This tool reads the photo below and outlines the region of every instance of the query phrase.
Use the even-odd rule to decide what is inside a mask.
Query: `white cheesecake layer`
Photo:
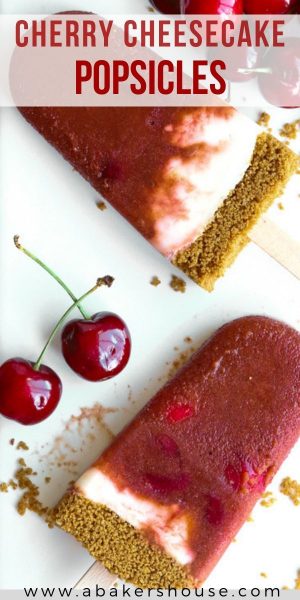
[[[76,487],[82,495],[93,502],[105,505],[135,528],[139,530],[147,530],[159,546],[170,556],[182,565],[189,564],[194,559],[194,554],[189,547],[188,538],[188,526],[187,517],[179,506],[175,504],[169,505],[162,504],[140,497],[127,488],[119,489],[111,479],[98,468],[92,467],[86,471],[76,483]]]
[[[206,228],[212,220],[215,213],[229,194],[242,179],[251,162],[259,129],[257,125],[234,110],[229,117],[203,116],[203,110],[197,117],[197,112],[185,115],[180,126],[167,125],[164,130],[170,144],[189,151],[184,159],[179,153],[177,158],[172,158],[167,165],[160,186],[153,193],[152,205],[154,213],[155,233],[152,242],[158,250],[169,258],[173,257],[176,252],[191,244]]]

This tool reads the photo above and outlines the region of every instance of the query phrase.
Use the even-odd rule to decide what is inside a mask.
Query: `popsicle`
[[[217,331],[193,356],[171,381],[164,386],[67,493],[57,507],[56,521],[59,526],[76,537],[106,568],[120,577],[141,587],[187,587],[201,584],[216,564],[238,531],[300,435],[300,333],[283,323],[263,316],[250,316],[230,322]]]
[[[248,234],[261,215],[281,193],[293,172],[297,170],[298,160],[295,154],[271,135],[262,132],[256,124],[229,106],[191,108],[113,107],[21,108],[21,112],[32,125],[158,250],[199,284],[210,291],[216,280],[222,275],[248,240]]]

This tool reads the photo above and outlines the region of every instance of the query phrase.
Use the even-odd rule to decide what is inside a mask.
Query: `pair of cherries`
[[[62,394],[62,383],[58,375],[50,368],[42,363],[45,352],[63,323],[74,308],[78,307],[83,317],[82,319],[74,319],[65,325],[61,333],[62,353],[67,363],[75,372],[86,380],[97,382],[112,378],[123,370],[129,359],[131,347],[131,341],[128,329],[124,322],[118,315],[107,312],[101,312],[89,317],[81,304],[90,294],[103,285],[110,287],[113,282],[113,277],[107,276],[98,279],[95,286],[78,299],[74,295],[62,280],[46,265],[20,244],[18,236],[14,237],[15,246],[44,268],[65,290],[73,300],[73,304],[64,314],[54,328],[38,359],[34,362],[21,358],[12,358],[3,363],[0,369],[0,413],[4,416],[26,425],[36,424],[47,418],[56,409]]]
[[[224,15],[226,16],[244,14],[286,14],[292,12],[300,12],[299,0],[152,0],[155,7],[162,12],[166,14],[190,14],[213,15]]]

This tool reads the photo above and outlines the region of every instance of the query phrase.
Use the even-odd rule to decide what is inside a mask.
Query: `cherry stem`
[[[20,244],[19,237],[18,235],[14,235],[14,243],[17,249],[21,251],[27,256],[37,263],[40,266],[58,282],[61,286],[68,294],[74,302],[77,302],[77,298],[70,289],[59,276],[42,261]],[[83,317],[87,320],[91,317],[88,314],[80,304],[76,304]]]
[[[105,276],[98,279],[95,286],[94,286],[88,291],[78,299],[70,306],[59,320],[52,331],[48,339],[33,368],[37,371],[39,370],[44,355],[48,347],[52,341],[63,322],[72,311],[76,307],[91,294],[103,285],[110,287],[114,280],[111,276]]]

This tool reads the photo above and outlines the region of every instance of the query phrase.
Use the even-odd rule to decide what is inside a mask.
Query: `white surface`
[[[121,313],[132,331],[133,349],[130,363],[124,372],[114,380],[100,384],[91,384],[80,379],[67,368],[60,355],[58,342],[49,350],[46,362],[60,373],[64,384],[63,399],[53,416],[38,426],[25,428],[0,417],[0,481],[9,479],[14,471],[19,453],[7,443],[11,437],[25,440],[30,447],[26,462],[38,469],[43,498],[52,504],[62,495],[71,476],[61,468],[50,472],[49,456],[39,460],[42,445],[49,444],[62,431],[62,423],[85,407],[100,401],[106,407],[117,406],[121,410],[107,417],[110,427],[117,432],[160,385],[168,370],[165,363],[175,358],[174,345],[185,349],[184,336],[192,336],[197,346],[222,323],[242,315],[258,313],[277,317],[300,329],[300,283],[253,244],[246,248],[213,293],[209,295],[188,280],[186,295],[175,293],[168,287],[170,275],[176,271],[153,249],[111,208],[103,212],[96,209],[97,193],[34,132],[13,108],[1,112],[1,145],[0,180],[1,188],[0,241],[1,247],[0,360],[16,355],[32,358],[36,357],[50,329],[69,304],[69,299],[46,274],[13,247],[12,235],[19,232],[24,243],[52,266],[78,294],[85,291],[99,275],[112,274],[117,279],[110,290],[102,289],[87,301],[86,306],[91,312],[106,309]],[[270,508],[256,507],[253,523],[247,523],[207,581],[206,586],[235,588],[292,585],[300,564],[299,547],[300,510],[278,492],[279,481],[287,475],[300,480],[300,447],[299,443],[270,487],[279,501]],[[87,552],[68,535],[56,529],[49,530],[36,515],[28,514],[21,519],[15,509],[18,493],[0,494],[0,588],[21,588],[25,586],[72,586],[93,562]],[[300,178],[296,176],[283,201],[286,210],[280,211],[276,203],[270,212],[272,217],[295,236],[299,236],[300,208]],[[54,10],[74,8],[74,1],[61,2],[17,0],[4,0],[1,8],[7,12]],[[79,453],[78,475],[92,461],[110,439],[104,432]],[[273,111],[278,124],[293,119],[300,111]],[[128,12],[143,12],[143,0],[128,1]],[[163,282],[157,289],[148,284],[152,275],[158,275]],[[69,434],[73,445],[82,443],[75,432]],[[114,0],[114,9],[123,11],[124,1]],[[86,2],[77,0],[75,8],[87,8]],[[49,474],[53,477],[47,487],[42,479]],[[134,405],[128,398],[128,385],[131,386]],[[89,2],[89,8],[93,10],[100,2]],[[268,573],[268,579],[261,579],[260,572]]]

